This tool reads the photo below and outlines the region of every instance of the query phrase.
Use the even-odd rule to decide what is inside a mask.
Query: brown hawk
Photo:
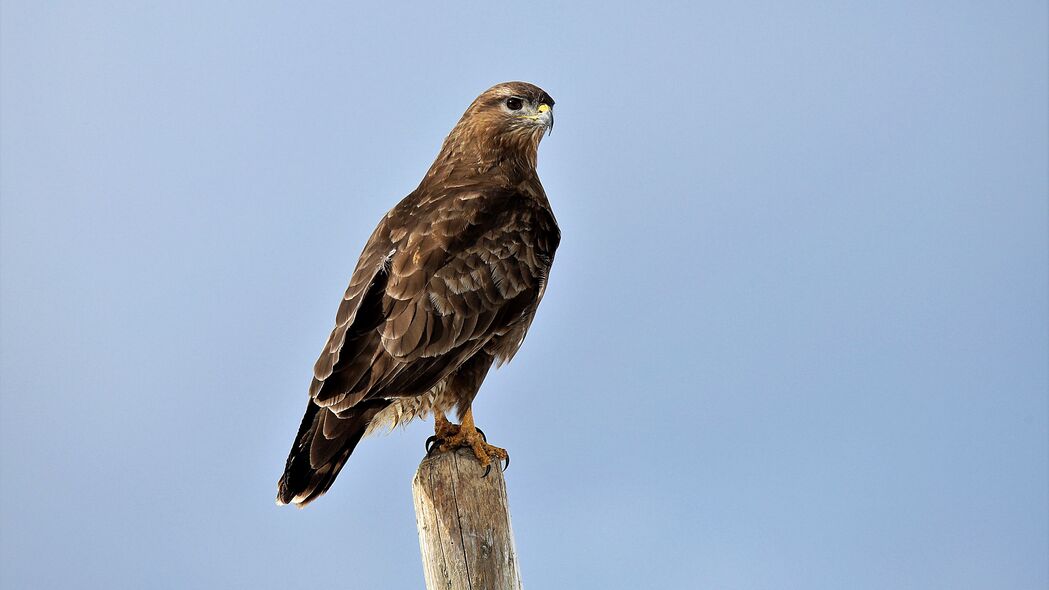
[[[522,343],[544,293],[547,278],[561,234],[535,168],[540,139],[553,127],[553,99],[541,89],[525,82],[508,82],[492,87],[476,98],[444,141],[441,151],[417,188],[385,215],[366,243],[337,313],[335,326],[315,365],[307,407],[278,486],[277,503],[304,506],[327,491],[363,435],[434,413],[438,451],[469,446],[482,464],[507,457],[505,450],[489,445],[475,427],[470,405],[492,364],[510,360]],[[444,414],[456,408],[462,426],[451,424]]]

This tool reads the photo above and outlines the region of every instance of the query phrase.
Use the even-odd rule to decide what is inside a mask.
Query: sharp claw
[[[510,462],[510,458],[508,452],[507,455],[505,459],[505,464],[503,468],[504,473],[506,469],[508,469]]]
[[[431,455],[433,451],[437,447],[440,440],[436,435],[432,435],[426,439],[425,444],[425,448],[427,456]]]
[[[491,470],[491,464],[487,464],[489,465],[486,465],[484,473],[481,477],[482,479],[486,478],[489,474]]]
[[[481,435],[482,439],[485,443],[487,443],[487,439],[485,433],[479,428],[474,427],[476,428],[474,429]]]

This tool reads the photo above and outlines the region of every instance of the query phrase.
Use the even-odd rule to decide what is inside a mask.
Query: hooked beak
[[[550,105],[543,103],[538,106],[537,111],[538,111],[540,120],[544,123],[548,135],[551,133],[554,125],[554,119],[552,107]]]
[[[536,108],[536,113],[531,115],[519,115],[520,118],[526,119],[543,126],[548,135],[552,130],[554,122],[552,107],[550,105],[543,103]]]

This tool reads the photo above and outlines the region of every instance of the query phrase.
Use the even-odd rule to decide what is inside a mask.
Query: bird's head
[[[485,91],[473,101],[446,140],[435,166],[443,166],[454,160],[482,170],[487,165],[506,160],[518,160],[528,168],[534,169],[540,140],[554,127],[553,109],[554,101],[544,90],[530,83],[516,81],[498,84]]]
[[[554,100],[541,88],[526,82],[505,82],[488,89],[475,99],[463,116],[463,120],[474,120],[484,125],[491,134],[508,134],[530,139],[538,143],[544,134],[549,132],[553,126],[553,110]]]

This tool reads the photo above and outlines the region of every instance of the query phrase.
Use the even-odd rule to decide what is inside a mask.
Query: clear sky
[[[480,426],[514,457],[507,475],[524,583],[530,588],[907,589],[1043,589],[1049,586],[1049,116],[1049,16],[1045,2],[787,2],[418,3],[390,9],[375,3],[52,2],[4,0],[0,17],[2,248],[2,407],[0,413],[0,586],[7,588],[420,588],[423,584],[409,485],[431,426],[426,422],[362,444],[328,495],[304,511],[274,506],[275,487],[305,403],[308,380],[361,247],[381,215],[417,184],[445,136],[472,98],[494,83],[518,78],[539,84],[556,99],[557,128],[540,149],[540,173],[564,231],[548,292],[524,347],[512,364],[490,375],[474,406]]]

